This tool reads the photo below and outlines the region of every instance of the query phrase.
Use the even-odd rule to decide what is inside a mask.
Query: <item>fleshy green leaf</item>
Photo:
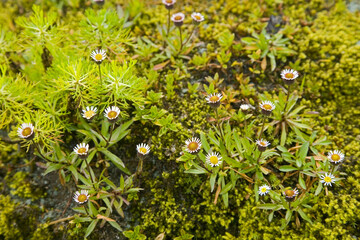
[[[287,172],[294,171],[298,170],[298,169],[290,165],[283,165],[285,166],[281,166],[279,169],[280,171]]]
[[[303,209],[298,208],[300,209],[297,209],[297,211],[303,219],[307,221],[312,224],[313,224],[311,220],[302,210]]]
[[[210,148],[209,144],[208,143],[207,139],[204,133],[202,131],[200,135],[201,143],[203,147],[206,152],[209,152]]]
[[[95,227],[99,220],[100,219],[96,219],[92,221],[88,227],[85,233],[85,238],[89,236],[93,231]]]
[[[302,188],[306,190],[306,185],[304,180],[301,176],[301,174],[299,174],[299,183]]]
[[[323,188],[323,184],[319,181],[318,186],[315,192],[315,195],[317,195],[321,192]]]
[[[101,150],[99,150],[103,153],[113,162],[113,164],[125,173],[129,175],[131,175],[130,171],[127,169],[121,159],[109,151],[105,149]]]

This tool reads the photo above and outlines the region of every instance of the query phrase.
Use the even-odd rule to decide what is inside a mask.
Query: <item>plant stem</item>
[[[224,133],[223,135],[222,127],[220,125],[220,121],[218,120],[220,120],[218,112],[218,107],[215,111],[216,116],[216,120],[217,126],[222,138],[224,138]]]
[[[37,143],[35,143],[32,139],[32,141],[36,148],[41,157],[45,160],[50,162],[54,162],[54,161],[47,158],[41,153],[40,148]]]
[[[179,54],[181,53],[183,47],[182,36],[182,32],[181,27],[177,27],[179,28],[180,38],[180,45],[181,43],[180,47]]]
[[[91,175],[91,170],[89,164],[87,160],[87,157],[85,160],[88,171],[90,176],[90,181],[91,179],[93,186],[95,182],[95,178],[94,180],[92,173]]]
[[[142,172],[143,164],[143,160],[140,156],[138,166],[136,172],[136,174],[140,174]]]
[[[263,152],[261,151],[259,156],[257,160],[258,165]]]
[[[244,173],[240,173],[240,172],[230,167],[225,167],[225,169],[228,169],[232,170],[237,173],[246,180],[251,183],[254,183],[252,179],[245,174]]]
[[[102,87],[102,80],[101,69],[100,65],[102,64],[98,64],[99,72],[100,80],[100,84]]]
[[[265,122],[265,114],[263,117],[262,126],[259,136],[259,138],[257,139],[261,140],[261,137],[263,133]]]
[[[169,35],[170,29],[170,9],[168,9],[168,14],[167,29],[167,33],[166,37],[170,36]]]
[[[103,135],[95,123],[94,127],[95,125],[95,128],[97,131],[106,142],[107,142],[107,140]]]
[[[91,217],[86,207],[83,205],[83,207],[87,215],[91,218],[94,218],[92,217]]]
[[[216,120],[217,128],[220,134],[220,138],[219,142],[224,141],[224,146],[227,153],[228,151],[226,147],[225,136],[223,132],[222,127],[219,122],[220,118],[219,119],[218,108],[216,108],[215,111],[216,116]],[[222,165],[222,169],[224,172],[225,168],[224,170],[225,164],[225,162],[223,162]]]
[[[110,131],[110,135],[106,145],[107,147],[108,145],[111,140],[112,134],[114,129],[115,123],[113,123]]]
[[[48,226],[56,224],[62,222],[69,220],[71,220],[75,218],[74,216],[69,216],[71,217],[68,217],[56,220],[57,221],[53,221],[49,223],[48,222]]]
[[[183,45],[185,46],[187,44],[195,30],[196,27],[194,27],[188,38]]]
[[[284,110],[284,114],[286,111],[286,109],[288,102],[290,94],[290,91],[291,85],[289,85],[288,88],[287,96],[285,105]]]

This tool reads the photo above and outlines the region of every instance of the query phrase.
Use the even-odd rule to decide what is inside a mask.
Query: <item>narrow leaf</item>
[[[89,236],[93,231],[95,227],[99,220],[100,219],[95,219],[97,220],[93,220],[88,227],[85,233],[85,238]]]

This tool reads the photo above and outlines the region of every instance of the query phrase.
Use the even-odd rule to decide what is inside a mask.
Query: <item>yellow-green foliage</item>
[[[36,34],[26,22],[32,16],[39,14],[39,7],[34,13],[31,9],[33,1],[22,0],[1,2],[0,23],[3,27],[0,40],[1,73],[0,80],[0,128],[11,132],[10,137],[16,137],[16,126],[23,121],[34,122],[36,133],[35,140],[49,148],[51,143],[58,139],[69,145],[68,139],[77,140],[75,136],[67,136],[71,124],[78,123],[79,111],[87,105],[95,105],[103,109],[107,103],[122,105],[122,117],[136,115],[134,108],[145,109],[157,106],[159,111],[166,109],[165,117],[172,114],[178,131],[169,131],[159,137],[159,119],[153,121],[140,117],[134,124],[134,136],[126,136],[126,141],[137,144],[142,141],[151,143],[151,160],[144,160],[144,171],[138,181],[144,190],[136,195],[129,195],[133,200],[125,213],[126,231],[138,225],[149,239],[153,239],[164,231],[168,240],[178,237],[181,231],[194,235],[194,239],[221,239],[226,235],[231,239],[359,239],[360,217],[360,162],[359,127],[360,51],[359,36],[360,17],[358,12],[352,13],[348,12],[344,1],[302,0],[270,0],[262,1],[244,0],[239,4],[239,0],[201,1],[178,1],[172,13],[182,11],[187,15],[183,29],[185,37],[195,28],[189,15],[194,11],[203,13],[208,21],[198,27],[192,41],[197,44],[187,57],[176,59],[163,53],[163,39],[158,29],[166,25],[167,10],[160,4],[156,5],[138,0],[106,0],[103,10],[84,12],[85,8],[101,9],[87,1],[41,1],[46,18],[51,17],[51,27],[45,23],[45,33]],[[187,92],[189,82],[195,84],[216,73],[226,80],[223,85],[236,85],[238,89],[224,88],[224,93],[225,107],[221,111],[233,112],[238,100],[253,98],[276,85],[279,71],[286,66],[295,66],[305,79],[303,100],[298,104],[306,104],[310,110],[319,112],[315,121],[311,121],[312,127],[330,138],[339,149],[346,153],[346,161],[342,167],[348,174],[340,186],[334,186],[328,195],[314,196],[311,201],[312,208],[304,210],[315,224],[301,222],[300,228],[292,221],[286,230],[280,231],[282,215],[276,212],[272,222],[268,223],[268,211],[257,209],[252,185],[240,179],[229,196],[229,208],[224,208],[221,197],[214,206],[214,193],[210,192],[207,177],[184,174],[181,165],[175,162],[181,151],[185,140],[210,127],[209,119],[211,110],[205,103],[202,86],[192,93]],[[277,63],[279,67],[273,75],[266,73],[256,74],[251,69],[255,66],[241,49],[233,50],[234,46],[253,32],[259,33],[271,15],[282,15],[286,23],[284,35],[291,40],[290,48],[298,52],[285,63]],[[51,239],[54,230],[46,225],[38,223],[39,213],[31,206],[14,202],[10,196],[0,195],[0,239]],[[31,176],[22,170],[6,178],[6,184],[14,198],[29,198],[35,200],[45,196],[31,184]],[[103,80],[109,85],[100,91],[98,66],[90,61],[89,54],[96,47],[107,47],[108,58],[102,66]],[[223,47],[217,42],[222,34],[234,38],[232,46],[226,48],[226,54],[232,55],[226,68],[218,68],[217,58]],[[0,149],[0,170],[10,169],[17,159],[17,146]],[[63,225],[57,228],[66,239],[82,236],[87,223],[70,225],[67,231]],[[149,87],[164,97],[157,103],[148,104],[145,99],[145,93]],[[52,65],[46,71],[42,59],[46,46],[53,57]],[[92,23],[104,19],[104,39],[98,38],[97,29]],[[144,53],[150,43],[140,47],[141,41],[146,43],[144,36],[155,44],[148,55]],[[199,70],[193,62],[187,62],[195,55],[201,56]],[[170,41],[175,41],[177,30],[172,24]],[[154,65],[166,62],[158,72],[152,71]],[[272,133],[274,129],[270,127],[267,133]],[[295,134],[290,133],[290,139],[295,138]],[[136,53],[143,48],[144,54]],[[172,74],[175,79],[166,79]],[[298,94],[300,83],[296,84]],[[260,202],[269,200],[266,196]],[[139,59],[136,65],[133,59]],[[118,21],[118,15],[123,17]]]
[[[11,200],[10,196],[6,196],[0,195],[0,236],[3,236],[6,240],[15,239],[22,239],[21,236],[21,229],[20,229],[15,226],[14,228],[14,223],[16,222],[14,219],[14,212],[18,204],[17,204]]]
[[[44,240],[47,239],[52,239],[51,234],[45,230],[40,232],[42,232],[40,237],[38,233],[35,238],[32,234],[36,229],[36,218],[39,213],[34,207],[17,203],[10,198],[10,196],[6,196],[0,195],[0,237],[6,240],[10,240],[17,239],[15,240],[38,239]],[[39,232],[40,230],[35,231]]]
[[[5,179],[11,190],[10,191],[11,194],[22,198],[30,198],[33,200],[35,200],[41,197],[42,197],[42,193],[41,189],[37,188],[34,186],[32,186],[29,180],[29,173],[20,171],[16,172],[12,177],[9,173],[8,175]]]
[[[360,123],[358,116],[360,112],[358,105],[360,98],[358,92],[360,85],[359,79],[360,75],[360,46],[358,40],[355,36],[360,35],[360,19],[358,13],[349,13],[343,9],[343,3],[339,2],[331,12],[320,12],[310,26],[303,27],[299,33],[295,35],[294,42],[292,48],[298,51],[302,69],[307,81],[305,86],[312,86],[306,90],[309,98],[314,99],[313,110],[321,112],[320,123],[321,126],[326,126],[326,130],[321,129],[323,133],[327,133],[337,146],[343,148],[346,154],[355,158],[359,156],[359,144],[357,144],[360,131],[359,127]]]
[[[351,239],[350,235],[357,235],[357,226],[359,222],[360,202],[348,194],[346,190],[339,192],[337,196],[330,192],[328,196],[324,196],[320,198],[314,197],[316,204],[305,212],[314,219],[314,225],[302,221],[301,228],[297,228],[294,222],[289,228],[280,231],[280,222],[282,216],[275,214],[273,222],[269,223],[267,219],[267,214],[261,210],[254,208],[255,202],[251,196],[253,192],[244,184],[240,184],[230,197],[228,210],[220,203],[213,205],[213,196],[205,185],[200,193],[191,190],[187,192],[181,191],[182,187],[190,187],[190,184],[182,174],[174,172],[156,180],[148,182],[151,187],[151,201],[145,203],[140,209],[142,226],[147,236],[154,237],[161,232],[166,232],[168,237],[174,237],[182,229],[193,234],[196,238],[215,239],[222,239],[221,234],[225,235],[225,232],[231,232],[235,239],[314,239],[322,238],[337,239],[347,235],[346,239]],[[351,186],[354,195],[359,194],[360,186],[356,181],[356,190]],[[349,178],[351,185],[355,183],[354,178]]]

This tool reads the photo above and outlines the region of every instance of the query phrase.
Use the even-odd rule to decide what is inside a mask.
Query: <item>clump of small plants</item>
[[[45,218],[38,231],[68,223],[85,239],[98,237],[100,229],[108,229],[129,239],[146,239],[149,232],[158,239],[188,240],[225,228],[214,238],[235,239],[227,230],[237,231],[240,225],[236,213],[231,212],[229,219],[217,219],[220,224],[212,229],[199,225],[213,221],[214,216],[229,216],[234,198],[243,197],[240,204],[251,204],[243,210],[264,214],[275,228],[286,229],[293,223],[298,229],[305,220],[309,226],[317,220],[310,209],[321,199],[331,196],[343,185],[345,154],[352,155],[347,148],[341,148],[343,139],[333,144],[325,135],[331,124],[320,130],[307,105],[309,82],[304,68],[306,56],[297,52],[295,44],[291,46],[292,32],[301,31],[291,24],[283,32],[278,25],[270,26],[271,21],[289,20],[286,16],[277,18],[273,16],[269,1],[260,1],[259,8],[248,13],[255,3],[249,0],[240,6],[236,1],[220,1],[215,6],[194,8],[186,4],[182,6],[175,0],[158,0],[159,12],[145,9],[150,4],[140,0],[125,1],[129,6],[122,7],[123,1],[94,0],[90,1],[42,1],[43,7],[34,5],[31,12],[25,12],[15,19],[0,18],[9,25],[1,31],[0,46],[2,63],[0,67],[0,148],[12,147],[11,151],[22,156],[20,166],[8,149],[4,150],[7,162],[0,160],[0,172],[4,177],[0,190],[14,196],[2,199],[0,205],[9,201],[9,211],[0,216],[11,216],[17,204],[15,198],[23,198],[34,202],[54,192],[35,189],[30,182],[18,184],[36,174],[37,166],[45,177],[54,177],[69,194],[59,201],[69,200],[61,216]],[[324,53],[316,62],[320,67],[334,59]],[[200,230],[181,223],[193,218]],[[310,33],[313,22],[299,21]],[[9,8],[12,15],[25,10],[18,6]],[[275,1],[282,14],[283,1]],[[352,177],[347,177],[347,183],[358,184]],[[340,1],[336,5],[336,10],[344,7]],[[0,220],[16,226],[10,219]],[[210,209],[205,215],[202,211],[204,206]],[[163,217],[165,224],[156,222]],[[181,176],[174,181],[170,176]],[[5,186],[14,179],[18,181]],[[50,212],[45,208],[44,215]]]
[[[322,147],[331,143],[324,137],[317,137],[316,131],[312,132],[305,119],[301,117],[300,113],[304,106],[296,106],[298,95],[289,91],[299,76],[298,72],[292,69],[286,69],[281,72],[281,77],[287,89],[286,97],[282,94],[275,100],[270,100],[262,96],[257,108],[248,103],[240,104],[238,115],[243,115],[243,127],[238,127],[238,122],[234,123],[231,119],[221,116],[221,101],[224,96],[211,90],[205,100],[213,111],[212,128],[207,131],[201,133],[199,137],[193,137],[186,140],[182,156],[177,160],[184,163],[185,173],[206,175],[211,192],[214,192],[214,205],[218,202],[220,196],[224,205],[228,207],[228,201],[231,190],[237,187],[237,180],[243,179],[253,186],[254,198],[260,203],[257,207],[261,209],[270,210],[268,218],[271,222],[276,212],[283,217],[282,229],[286,227],[293,217],[299,227],[300,223],[299,217],[311,223],[311,219],[302,209],[311,208],[308,204],[313,197],[325,192],[326,196],[331,188],[336,186],[344,173],[338,170],[345,157],[341,150],[334,150],[325,155],[320,151]],[[278,130],[268,133],[267,129],[275,126]],[[290,139],[290,132],[296,133]],[[250,125],[245,123],[251,119]],[[275,142],[279,145],[274,145],[271,141]]]

